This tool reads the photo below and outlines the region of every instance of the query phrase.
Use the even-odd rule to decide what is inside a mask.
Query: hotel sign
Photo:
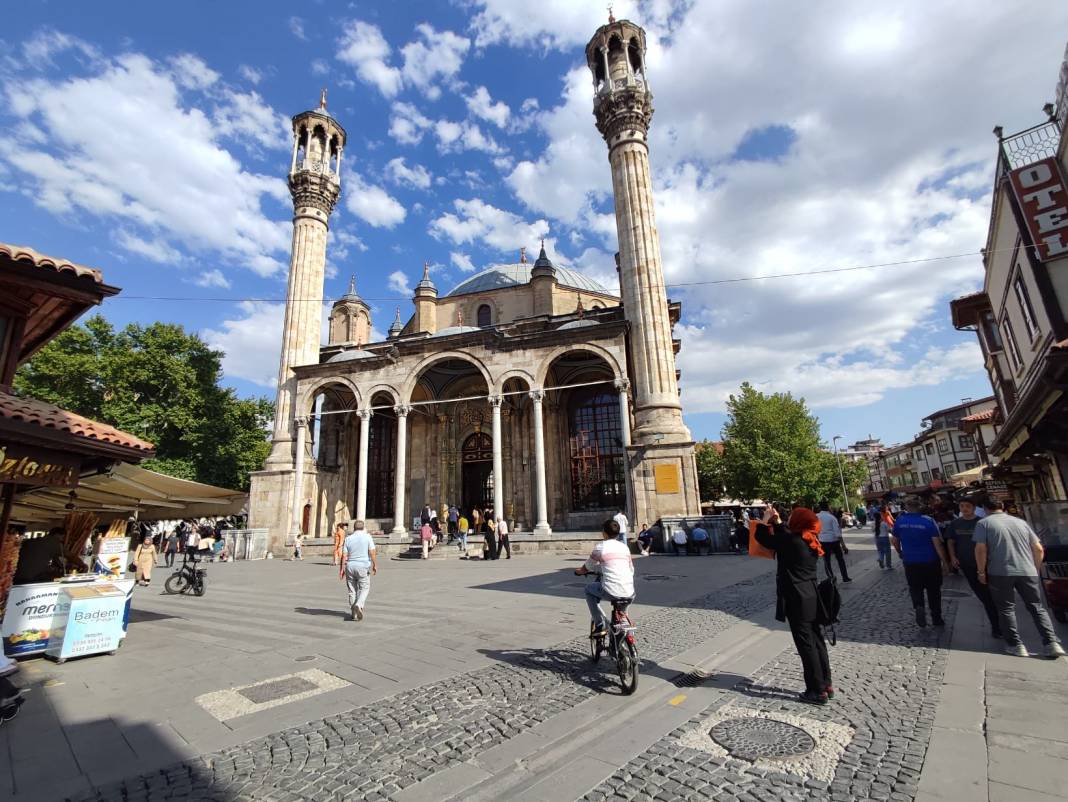
[[[72,487],[78,484],[80,469],[80,461],[77,457],[59,452],[43,449],[34,449],[0,443],[0,484],[53,485]]]
[[[1047,158],[1010,172],[1010,180],[1033,243],[1035,256],[1040,261],[1046,261],[1068,255],[1068,186],[1056,158]]]

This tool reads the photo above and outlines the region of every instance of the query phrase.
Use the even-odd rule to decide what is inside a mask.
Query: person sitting
[[[681,551],[684,555],[689,552],[689,546],[688,537],[685,529],[680,527],[673,533],[672,544],[674,553],[677,557]]]
[[[617,521],[609,519],[602,525],[602,542],[595,546],[585,564],[574,570],[575,575],[600,574],[599,580],[589,583],[584,590],[590,612],[592,625],[591,636],[606,636],[609,623],[599,605],[600,600],[632,600],[635,596],[633,563],[629,549],[618,540],[619,528]]]
[[[691,536],[693,543],[694,553],[699,557],[702,548],[706,549],[706,553],[710,555],[712,551],[711,539],[707,531],[698,524],[691,531]]]
[[[644,556],[649,556],[653,537],[652,533],[649,528],[647,523],[644,523],[638,534],[637,539],[640,554]]]

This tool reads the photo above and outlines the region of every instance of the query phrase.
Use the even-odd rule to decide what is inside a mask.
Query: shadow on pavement
[[[615,661],[609,654],[602,655],[597,663],[593,663],[589,654],[574,647],[560,647],[548,649],[478,649],[479,653],[488,657],[513,666],[550,672],[589,688],[594,691],[611,695],[622,695],[620,682],[615,672]],[[651,659],[641,658],[639,676],[653,676],[669,680],[679,676],[679,671],[666,669]]]
[[[315,608],[301,607],[299,606],[294,608],[294,612],[301,614],[315,616],[338,617],[336,618],[349,619],[350,613],[346,611],[334,609]]]

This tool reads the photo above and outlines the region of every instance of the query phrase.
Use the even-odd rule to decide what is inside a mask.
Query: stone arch
[[[493,393],[499,393],[503,391],[507,382],[511,379],[519,379],[526,383],[529,389],[535,387],[535,379],[533,374],[526,370],[518,368],[514,368],[506,371],[499,376],[493,386]]]
[[[549,372],[554,362],[564,354],[580,351],[585,351],[603,359],[611,372],[614,379],[623,378],[623,372],[616,357],[608,350],[600,346],[590,343],[583,343],[577,346],[571,345],[558,346],[549,352],[538,367],[535,387],[544,387]]]
[[[478,311],[481,306],[488,306],[490,309],[490,320],[489,327],[498,326],[501,322],[501,311],[500,306],[494,298],[490,297],[476,297],[465,303],[464,316],[464,326],[478,326]]]
[[[353,409],[360,408],[362,396],[356,385],[350,380],[343,377],[336,376],[321,379],[303,389],[295,406],[296,411],[299,416],[303,410],[307,410],[304,415],[310,414],[315,398],[325,390],[329,389],[331,385],[342,385],[351,393],[355,403]]]
[[[391,385],[382,383],[371,386],[366,392],[365,397],[367,401],[367,405],[360,408],[367,409],[374,405],[375,396],[381,394],[388,396],[391,400],[394,406],[401,404],[401,395],[399,391]]]
[[[410,401],[423,372],[437,362],[451,360],[457,360],[469,363],[482,377],[488,390],[494,386],[489,371],[481,360],[466,351],[452,350],[433,354],[424,358],[412,368],[410,376],[402,389],[401,396],[406,404]]]

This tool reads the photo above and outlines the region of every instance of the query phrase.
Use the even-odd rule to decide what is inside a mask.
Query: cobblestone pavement
[[[611,676],[589,666],[586,638],[577,638],[554,649],[497,653],[502,663],[405,692],[373,704],[284,731],[134,779],[101,788],[79,800],[152,800],[175,799],[290,801],[344,799],[382,800],[429,776],[523,732],[615,684]],[[773,582],[767,577],[744,581],[674,607],[659,609],[638,622],[643,661],[658,661],[706,641],[773,603]]]
[[[913,621],[902,570],[881,573],[872,586],[846,604],[838,630],[839,642],[830,652],[837,698],[824,707],[809,707],[793,700],[804,686],[799,661],[792,647],[764,666],[750,681],[739,683],[729,694],[655,744],[583,798],[584,802],[622,802],[626,800],[761,800],[913,800],[917,794],[919,778],[934,721],[957,601],[944,600],[946,628],[918,630]],[[831,757],[825,780],[806,772],[791,773],[787,766],[775,767],[774,761],[754,762],[720,754],[690,746],[695,736],[724,718],[749,714],[785,720],[796,718],[848,726],[853,732],[843,750]]]

